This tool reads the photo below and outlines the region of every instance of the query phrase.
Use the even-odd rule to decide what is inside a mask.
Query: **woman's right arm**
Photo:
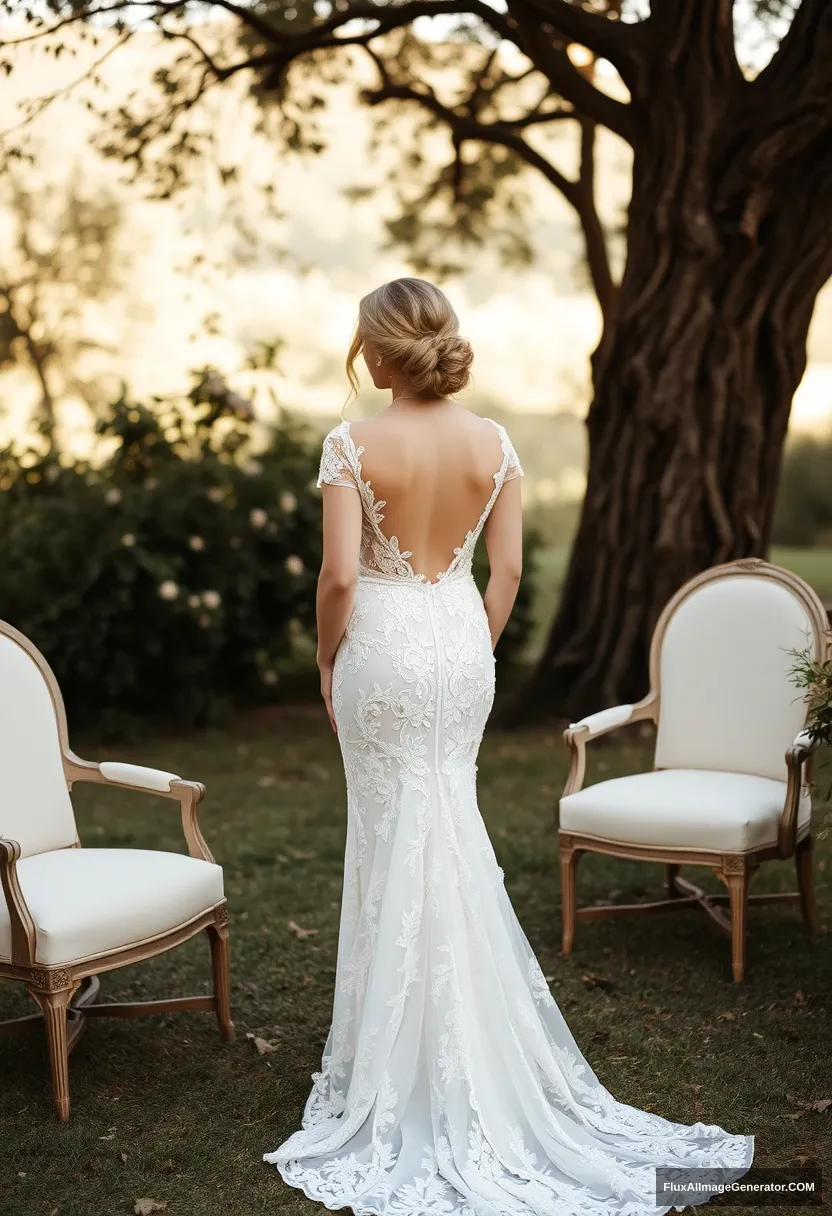
[[[361,539],[362,516],[360,498],[355,489],[326,483],[322,488],[323,510],[323,555],[316,596],[317,623],[317,659],[319,666],[331,668],[337,651],[343,637],[352,608],[356,585]]]
[[[522,572],[522,514],[521,477],[515,477],[503,484],[485,524],[484,533],[491,573],[483,598],[494,650],[509,618],[515,601]]]

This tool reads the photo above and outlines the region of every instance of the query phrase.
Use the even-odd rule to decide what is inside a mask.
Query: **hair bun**
[[[469,342],[457,332],[429,332],[403,343],[397,361],[402,371],[410,380],[415,390],[422,395],[440,397],[451,395],[463,389],[470,379],[470,369],[473,359],[473,352]]]
[[[403,278],[385,284],[362,299],[359,311],[359,328],[347,361],[348,373],[363,342],[369,340],[380,355],[389,360],[408,378],[417,394],[426,398],[443,397],[457,393],[469,383],[473,353],[470,343],[460,335],[458,318],[445,294],[433,284],[417,278]]]

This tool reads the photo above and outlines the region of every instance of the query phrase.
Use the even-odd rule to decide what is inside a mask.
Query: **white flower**
[[[260,474],[262,471],[262,464],[258,461],[254,459],[249,459],[242,467],[242,471],[248,476],[254,476]]]
[[[105,496],[105,500],[108,505],[117,505],[121,500],[122,496],[121,491],[117,488],[113,487],[106,492]]]
[[[188,605],[193,609],[199,608],[202,602],[200,596],[196,594],[193,594],[188,597]]]
[[[305,568],[302,559],[296,555],[290,555],[285,562],[285,568],[290,574],[298,576],[302,574]]]
[[[201,627],[205,628],[210,627],[212,622],[210,616],[204,614],[199,617],[198,623]]]
[[[213,486],[208,489],[207,494],[208,499],[215,503],[222,503],[224,500],[224,492],[222,488],[218,486]]]
[[[262,672],[262,679],[265,684],[273,685],[277,683],[277,673],[270,669]]]
[[[202,602],[205,607],[211,610],[215,610],[219,608],[222,602],[220,594],[215,590],[208,590],[202,594]]]
[[[291,513],[295,511],[297,507],[297,498],[291,491],[284,491],[281,495],[279,501],[281,510],[286,513]]]
[[[159,586],[159,594],[164,600],[173,601],[178,597],[180,589],[177,583],[172,580],[167,580]]]
[[[50,465],[47,469],[45,475],[45,479],[50,483],[54,483],[60,475],[60,469],[54,465]]]
[[[253,508],[250,513],[249,519],[252,527],[257,528],[262,528],[268,521],[268,515],[266,511],[261,508]]]
[[[134,547],[136,540],[134,534],[128,533],[122,536],[121,540],[121,544],[126,547]]]
[[[205,549],[205,540],[200,536],[196,535],[189,538],[189,542],[188,543],[190,548],[195,551],[201,551]]]

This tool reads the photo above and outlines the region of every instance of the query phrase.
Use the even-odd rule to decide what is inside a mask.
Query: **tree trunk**
[[[575,718],[613,704],[630,702],[647,692],[647,660],[652,629],[665,602],[684,581],[715,563],[766,553],[792,396],[805,370],[807,333],[817,293],[832,272],[832,141],[829,104],[818,104],[825,66],[811,67],[812,27],[793,28],[776,65],[751,85],[739,76],[716,3],[664,0],[668,17],[679,21],[683,9],[697,29],[684,29],[643,86],[652,103],[640,111],[628,229],[628,257],[617,306],[593,359],[594,398],[588,415],[589,463],[586,497],[560,604],[542,659],[511,715],[515,720],[550,715]]]

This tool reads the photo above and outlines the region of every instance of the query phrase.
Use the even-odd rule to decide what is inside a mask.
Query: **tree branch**
[[[630,106],[617,100],[602,92],[571,62],[564,45],[559,45],[540,23],[537,8],[538,0],[509,0],[509,11],[517,24],[522,49],[549,80],[554,90],[583,115],[605,126],[631,144],[635,142],[636,130]]]
[[[550,25],[564,38],[577,42],[593,52],[597,57],[607,59],[624,74],[638,53],[640,40],[640,26],[622,22],[591,12],[567,0],[526,0],[527,5],[536,11],[542,21]]]
[[[540,171],[563,195],[572,206],[578,209],[579,200],[577,183],[568,178],[525,141],[511,125],[502,122],[482,123],[473,116],[462,114],[442,103],[432,92],[403,84],[387,83],[375,90],[367,90],[361,95],[368,105],[374,106],[388,100],[399,100],[416,102],[446,124],[457,141],[476,141],[503,146],[519,155],[526,163]]]

